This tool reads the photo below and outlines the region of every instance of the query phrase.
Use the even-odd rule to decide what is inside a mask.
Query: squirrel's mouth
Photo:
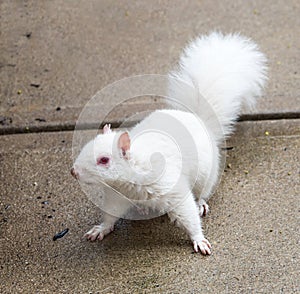
[[[79,180],[79,174],[75,169],[73,166],[70,171],[71,175],[76,179]]]

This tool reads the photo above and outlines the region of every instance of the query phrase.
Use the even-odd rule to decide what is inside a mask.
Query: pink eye
[[[97,165],[107,165],[109,162],[110,158],[108,157],[100,157],[97,161]]]

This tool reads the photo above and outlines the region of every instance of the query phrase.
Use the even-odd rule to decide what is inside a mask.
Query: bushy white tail
[[[198,37],[186,47],[180,59],[178,69],[170,73],[169,96],[173,98],[185,106],[193,108],[197,107],[197,111],[194,109],[207,126],[214,134],[217,140],[231,133],[233,124],[238,117],[243,106],[253,107],[257,97],[261,95],[261,92],[266,80],[266,58],[258,49],[257,45],[250,40],[237,34],[224,35],[220,33],[215,32],[209,35]],[[201,101],[198,93],[206,99],[215,115],[213,115]],[[191,86],[192,91],[182,86],[182,82],[175,82],[180,80]],[[223,135],[217,125],[216,116],[223,129]]]

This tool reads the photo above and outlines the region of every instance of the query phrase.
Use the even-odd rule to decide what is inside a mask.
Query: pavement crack
[[[110,123],[113,128],[119,128],[122,124],[122,127],[128,127],[128,128],[132,127],[140,121],[134,120],[129,122],[124,126],[121,119],[118,121],[108,122],[104,121],[100,126],[98,122],[84,124],[78,125],[74,122],[47,122],[46,119],[36,119],[36,123],[37,122],[41,124],[29,124],[25,126],[4,125],[0,125],[0,135],[20,134],[31,133],[57,132],[66,131],[72,131],[76,129],[79,130],[87,130],[98,129],[104,126],[105,124]],[[300,112],[285,112],[283,113],[269,113],[247,114],[241,115],[237,122],[243,122],[247,121],[252,122],[262,121],[283,120],[287,120],[300,119]]]

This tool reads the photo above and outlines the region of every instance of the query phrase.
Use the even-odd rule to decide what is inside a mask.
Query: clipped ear
[[[126,156],[126,152],[130,150],[130,138],[128,132],[123,132],[125,133],[122,133],[118,140],[118,148],[122,151],[122,155],[125,157]]]
[[[108,134],[112,132],[111,129],[111,124],[106,124],[103,128],[103,134]]]

